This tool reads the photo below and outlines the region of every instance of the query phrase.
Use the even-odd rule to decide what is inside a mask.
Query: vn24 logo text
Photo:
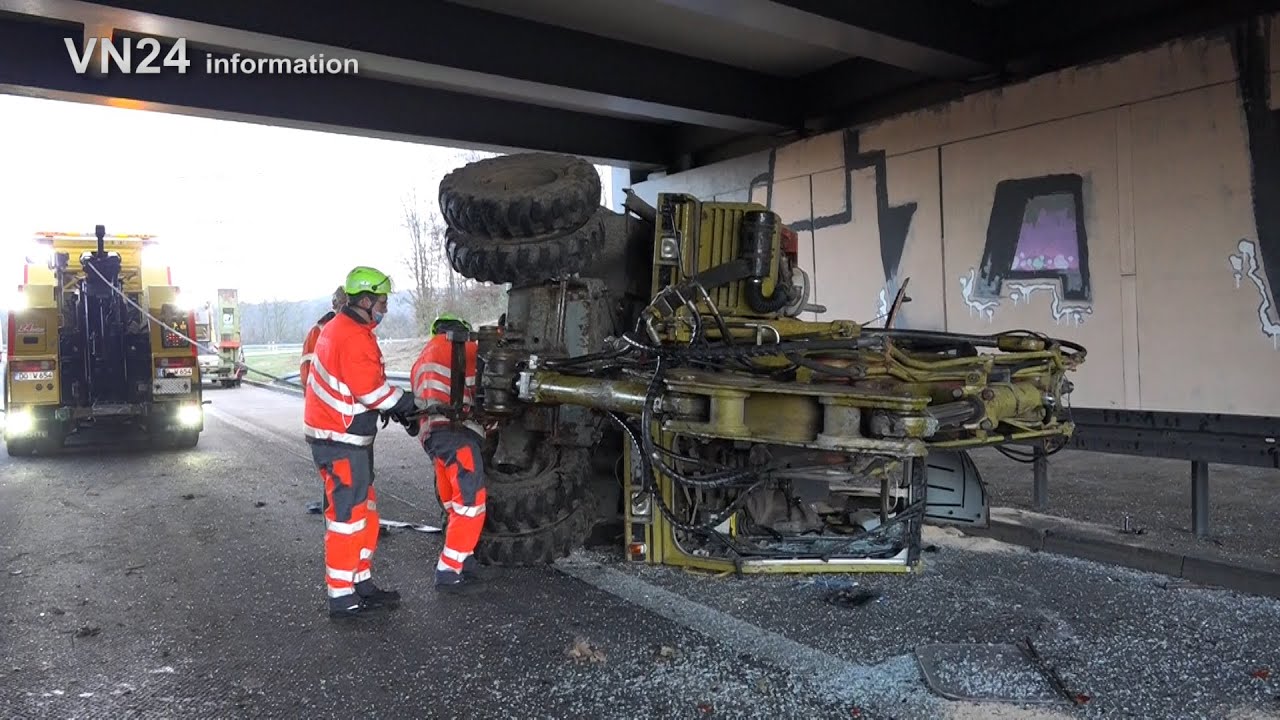
[[[130,74],[160,74],[163,68],[175,68],[179,74],[185,74],[191,63],[186,56],[186,38],[178,38],[165,56],[156,64],[163,48],[156,38],[145,37],[134,42],[129,38],[123,38],[118,45],[112,38],[86,37],[83,51],[79,50],[75,39],[68,37],[64,39],[75,73],[82,74],[88,72],[95,55],[99,58],[100,73],[106,74],[113,63],[119,72]],[[134,65],[135,51],[138,62]]]

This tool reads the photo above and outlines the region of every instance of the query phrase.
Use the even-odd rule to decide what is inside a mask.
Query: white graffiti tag
[[[962,290],[962,296],[969,309],[971,318],[976,314],[991,323],[994,319],[994,310],[999,307],[999,300],[974,299],[973,294],[976,278],[976,268],[970,268],[968,275],[959,278]]]
[[[1272,320],[1273,307],[1271,294],[1264,279],[1259,274],[1260,266],[1257,259],[1257,247],[1254,241],[1243,239],[1238,244],[1238,254],[1229,254],[1229,261],[1233,272],[1236,288],[1240,288],[1243,277],[1248,276],[1259,293],[1261,300],[1258,309],[1258,314],[1261,331],[1273,340],[1273,348],[1280,349],[1280,323]]]
[[[1032,294],[1043,291],[1051,296],[1050,309],[1056,325],[1064,321],[1077,326],[1083,324],[1084,316],[1092,314],[1093,308],[1088,304],[1071,303],[1063,300],[1059,283],[1052,282],[1021,282],[1009,281],[1004,284],[1009,290],[1008,298],[1017,305],[1023,302],[1030,302]],[[993,323],[995,310],[1000,307],[1000,298],[977,298],[973,296],[977,276],[975,268],[970,268],[968,274],[959,278],[962,290],[962,296],[972,316],[975,314]]]
[[[1051,311],[1056,324],[1061,324],[1064,319],[1070,324],[1078,326],[1082,324],[1085,315],[1091,315],[1093,307],[1086,305],[1064,302],[1060,295],[1059,284],[1050,282],[1032,284],[1010,282],[1006,284],[1010,289],[1010,298],[1016,305],[1023,301],[1030,302],[1031,295],[1038,291],[1047,291],[1051,296]]]

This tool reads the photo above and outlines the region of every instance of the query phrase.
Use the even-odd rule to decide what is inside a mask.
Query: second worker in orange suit
[[[438,590],[449,591],[468,589],[479,579],[474,553],[485,522],[486,476],[482,454],[485,431],[477,422],[469,419],[451,419],[441,414],[431,414],[422,419],[419,436],[424,449],[433,460],[438,494],[447,514],[444,544],[436,565],[435,585]],[[445,314],[436,318],[431,327],[432,336],[411,368],[412,389],[419,407],[450,404],[452,384],[452,343],[447,334],[451,330],[470,332],[471,327],[464,319]],[[470,408],[474,401],[478,342],[468,339],[465,348],[465,385],[463,393],[463,408]]]
[[[346,303],[347,297],[342,285],[335,289],[331,299],[331,311],[322,316],[309,330],[304,340],[300,362],[300,373],[299,382],[304,389],[308,386],[310,366],[314,357],[315,346],[323,326],[333,319]]]

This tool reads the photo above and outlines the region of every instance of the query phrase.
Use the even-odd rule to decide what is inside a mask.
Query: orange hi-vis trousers
[[[437,571],[461,572],[465,561],[473,554],[484,526],[486,497],[485,476],[481,451],[481,437],[472,430],[441,424],[429,432],[422,444],[433,460],[438,495],[448,517],[443,548],[437,564]]]
[[[311,443],[313,458],[324,484],[323,513],[326,527],[324,543],[326,592],[331,599],[355,593],[355,583],[371,579],[371,567],[379,536],[379,516],[376,505],[376,493],[373,487],[373,448],[322,441]]]

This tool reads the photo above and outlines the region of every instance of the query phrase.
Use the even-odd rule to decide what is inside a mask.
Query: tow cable
[[[188,342],[200,351],[218,355],[219,350],[216,346],[206,345],[171,326],[153,315],[114,285],[110,283],[106,279],[96,267],[89,265],[88,269],[100,278],[110,289],[127,303],[136,309],[144,316],[161,327]],[[274,381],[290,384],[284,378],[256,369],[244,362],[239,362],[238,365],[242,367],[248,372],[252,372],[267,377]]]

